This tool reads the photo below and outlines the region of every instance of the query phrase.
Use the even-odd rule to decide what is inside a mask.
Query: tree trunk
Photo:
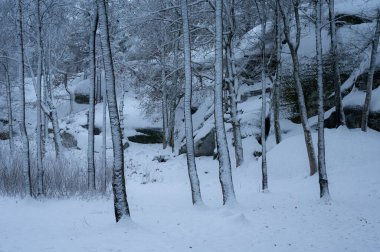
[[[345,125],[345,116],[343,108],[341,90],[341,84],[339,68],[338,62],[337,47],[336,29],[335,18],[334,1],[336,0],[329,0],[329,14],[330,32],[331,46],[331,50],[333,61],[333,78],[335,90],[335,100],[336,122],[336,126],[338,127],[342,125]]]
[[[276,44],[276,62],[277,60],[276,69],[276,77],[274,82],[273,93],[273,101],[271,101],[273,105],[274,125],[275,135],[277,145],[281,142],[282,138],[281,134],[280,117],[280,102],[279,91],[282,79],[282,64],[281,53],[282,45],[281,36],[282,32],[281,23],[281,15],[278,4],[276,4],[276,12],[275,16],[276,20],[275,22]]]
[[[261,47],[262,57],[261,75],[262,93],[262,100],[261,123],[261,134],[262,156],[262,189],[264,192],[268,190],[267,166],[266,153],[266,134],[265,130],[266,122],[266,108],[267,104],[266,95],[266,61],[265,42],[264,37],[265,39],[266,27],[266,22],[265,11],[263,7],[262,9],[261,20],[262,43]]]
[[[121,94],[122,94],[120,99],[119,106],[119,110],[120,124],[122,136],[123,141],[125,136],[125,132],[124,111],[124,106],[125,92],[125,88],[124,83],[122,83],[121,88]]]
[[[106,0],[96,0],[99,16],[99,25],[101,32],[101,38],[103,54],[103,58],[105,67],[107,97],[109,114],[113,147],[113,183],[114,205],[116,221],[117,223],[121,220],[130,218],[130,214],[125,186],[124,165],[124,156],[120,123],[118,112],[115,86],[116,86],[110,39],[108,25],[108,17],[107,13]]]
[[[184,103],[185,123],[186,145],[187,163],[191,189],[192,193],[192,201],[194,205],[198,205],[203,204],[201,194],[199,181],[196,167],[194,150],[193,129],[191,108],[192,92],[192,81],[191,58],[191,53],[190,36],[188,16],[187,0],[181,0],[181,8],[183,24],[184,55],[185,73],[185,92]]]
[[[90,82],[89,99],[88,136],[88,149],[87,153],[88,165],[88,188],[91,192],[96,190],[95,179],[95,170],[94,147],[94,134],[95,112],[95,96],[96,74],[96,34],[98,19],[98,14],[96,9],[95,11],[91,26],[90,43],[89,41],[90,51],[89,59],[90,63],[90,70],[89,68],[90,76]]]
[[[102,109],[103,113],[102,130],[102,166],[104,170],[104,193],[106,192],[107,188],[107,161],[106,150],[107,146],[106,137],[106,131],[107,133],[106,124],[107,120],[106,119],[107,103],[106,96],[107,98],[106,86],[104,82],[102,77],[102,73],[101,72],[99,79],[100,85],[102,88],[103,100]]]
[[[228,148],[224,123],[223,100],[223,20],[222,16],[223,0],[216,0],[215,9],[215,20],[216,24],[215,39],[215,77],[214,100],[214,111],[218,153],[219,165],[219,177],[222,189],[223,197],[223,204],[229,204],[227,205],[235,204],[236,200],[233,184],[230,158]]]
[[[4,70],[5,68],[6,87],[7,100],[8,120],[8,126],[9,138],[9,142],[10,152],[12,156],[13,154],[14,147],[13,130],[13,120],[12,103],[11,86],[8,68],[8,64],[6,63],[7,64],[3,64]]]
[[[17,17],[17,32],[19,47],[18,55],[19,59],[18,63],[19,65],[19,82],[17,87],[17,91],[19,98],[18,104],[16,104],[19,109],[18,120],[19,127],[21,138],[22,146],[21,155],[23,174],[23,184],[26,195],[32,196],[31,177],[30,165],[29,150],[29,141],[26,128],[25,113],[25,93],[24,70],[24,54],[23,21],[23,13],[22,0],[18,0],[17,5],[18,10]]]
[[[368,69],[367,87],[365,100],[363,108],[361,127],[362,131],[367,131],[368,123],[368,119],[369,115],[373,83],[373,78],[376,65],[377,49],[378,49],[380,34],[380,10],[378,10],[376,20],[377,21],[375,34],[372,40],[372,46],[370,64],[369,71]]]
[[[315,4],[316,4],[316,25],[315,29],[316,35],[316,45],[317,67],[317,72],[318,94],[318,167],[320,190],[320,197],[327,200],[330,198],[329,194],[327,174],[326,168],[325,155],[325,150],[324,127],[324,109],[323,80],[323,70],[322,53],[321,26],[321,18],[322,0],[317,0]]]
[[[310,170],[310,176],[314,175],[317,171],[317,161],[312,139],[311,130],[308,122],[306,106],[303,90],[300,79],[300,77],[298,51],[300,40],[301,33],[299,11],[299,0],[293,1],[293,8],[295,16],[296,24],[296,40],[295,44],[291,41],[290,32],[290,27],[287,14],[284,10],[280,0],[276,0],[280,10],[282,16],[284,27],[283,26],[285,36],[291,55],[293,63],[293,77],[296,89],[298,101],[298,106],[302,125],[304,133],[306,147],[308,155]]]
[[[50,51],[50,40],[48,45],[49,45],[47,49],[47,55],[45,61],[45,81],[44,81],[46,88],[47,95],[46,96],[46,102],[48,106],[50,111],[50,115],[49,119],[51,120],[52,124],[53,133],[54,139],[54,143],[56,155],[57,160],[62,160],[63,156],[62,147],[62,142],[60,133],[59,120],[58,115],[55,104],[53,99],[52,90],[51,75],[50,66],[51,68],[50,56],[51,52]],[[48,121],[46,124],[46,129],[48,129]],[[45,133],[48,134],[48,131]]]
[[[37,196],[41,196],[43,193],[43,174],[42,153],[42,146],[41,142],[42,130],[41,120],[42,122],[41,105],[41,98],[42,76],[42,56],[43,52],[42,45],[42,28],[40,10],[41,12],[40,0],[37,0],[37,30],[38,32],[37,37],[38,57],[37,80],[36,86],[37,106],[37,126],[36,137],[37,171]]]
[[[227,81],[229,93],[230,103],[230,111],[232,127],[233,131],[234,143],[236,167],[240,167],[244,160],[243,153],[242,141],[240,125],[240,120],[238,119],[237,98],[237,91],[239,84],[238,76],[237,76],[234,58],[233,48],[231,39],[227,39],[226,48],[226,55],[227,63],[226,61],[228,72],[228,81]]]

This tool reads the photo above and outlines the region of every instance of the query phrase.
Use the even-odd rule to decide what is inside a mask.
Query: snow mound
[[[336,130],[325,129],[326,149],[326,164],[328,173],[347,172],[357,172],[357,170],[352,171],[347,170],[348,167],[359,167],[368,166],[380,167],[380,158],[373,158],[378,156],[378,147],[380,140],[380,135],[371,129],[368,133],[364,133],[358,129],[350,130],[343,128]],[[304,177],[308,176],[309,170],[309,166],[305,144],[303,135],[301,134],[284,140],[284,141],[270,151],[267,158],[268,162],[268,167],[269,177],[273,179],[279,178]],[[314,145],[317,151],[317,133],[313,134]],[[377,162],[376,166],[373,162]]]

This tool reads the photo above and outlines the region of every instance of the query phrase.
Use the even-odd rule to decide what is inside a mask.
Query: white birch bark
[[[90,42],[89,41],[90,48],[89,63],[90,81],[89,99],[88,134],[88,148],[87,152],[88,170],[88,189],[91,191],[95,191],[96,187],[95,182],[95,170],[94,147],[94,134],[95,112],[95,96],[96,74],[96,58],[95,54],[96,48],[96,34],[98,19],[98,14],[96,9],[94,15],[91,25]]]
[[[200,190],[200,186],[196,167],[194,149],[193,129],[191,109],[192,87],[191,55],[190,34],[189,28],[188,13],[187,0],[181,0],[181,7],[183,26],[184,55],[185,73],[185,92],[184,103],[185,123],[186,145],[186,149],[188,172],[189,176],[192,195],[192,201],[194,205],[198,205],[203,204]]]
[[[41,120],[42,116],[41,111],[41,98],[42,76],[42,52],[43,54],[42,45],[42,30],[41,17],[40,13],[41,11],[40,0],[37,0],[37,45],[38,55],[37,78],[36,88],[37,106],[37,118],[36,143],[37,167],[37,196],[41,196],[43,193],[43,175],[42,152],[42,145],[41,141],[42,131],[42,124]]]
[[[322,45],[321,34],[322,24],[321,18],[322,0],[316,0],[315,7],[316,5],[316,23],[315,27],[316,37],[316,45],[317,67],[318,105],[318,169],[320,189],[320,197],[328,201],[330,197],[329,194],[328,183],[326,167],[325,156],[325,149],[324,126],[324,110],[323,81],[323,73],[322,50]]]
[[[262,4],[261,17],[261,46],[262,60],[261,73],[262,95],[262,100],[261,123],[261,134],[262,156],[262,189],[264,192],[268,190],[268,181],[267,170],[266,149],[266,134],[265,130],[266,122],[265,124],[266,118],[266,109],[267,105],[266,92],[266,59],[265,44],[266,22],[266,17],[264,7],[266,6]]]
[[[335,0],[329,0],[329,10],[330,36],[331,50],[333,61],[333,78],[335,90],[335,107],[337,127],[347,124],[345,122],[345,116],[343,108],[341,89],[340,71],[339,70],[337,50],[337,40],[336,31],[334,3]]]
[[[114,205],[116,222],[129,219],[130,215],[125,186],[124,165],[124,156],[120,123],[118,112],[115,86],[116,86],[110,39],[108,25],[107,4],[105,0],[96,0],[99,16],[99,25],[101,33],[101,37],[103,57],[105,67],[106,83],[108,107],[110,121],[113,146],[113,180],[112,184],[114,197]]]
[[[12,101],[11,86],[8,68],[8,66],[7,64],[3,64],[4,70],[5,70],[6,86],[6,95],[7,103],[8,121],[9,142],[10,152],[12,156],[13,154],[14,147],[13,128],[13,120]]]
[[[104,170],[104,193],[106,192],[107,188],[107,162],[106,149],[107,149],[106,134],[107,130],[106,125],[107,119],[106,121],[107,102],[106,98],[107,96],[106,85],[103,81],[102,74],[101,72],[99,80],[102,91],[102,95],[103,99],[102,110],[103,117],[102,124],[102,166]]]
[[[282,64],[281,53],[282,45],[281,36],[282,32],[281,21],[281,15],[278,4],[276,4],[275,18],[276,40],[276,59],[277,63],[276,68],[276,77],[274,81],[273,94],[273,99],[272,103],[274,120],[274,126],[276,142],[278,145],[282,139],[281,133],[280,118],[280,96],[279,92],[282,79]]]
[[[239,84],[238,78],[236,75],[236,70],[234,64],[234,60],[232,59],[233,55],[232,51],[233,49],[230,43],[227,43],[226,48],[226,56],[227,62],[226,62],[228,70],[228,80],[226,81],[228,85],[229,94],[230,102],[230,113],[233,133],[236,164],[236,167],[238,167],[244,162],[243,153],[242,142],[240,126],[240,122],[238,118],[237,99],[237,93],[236,88]]]
[[[19,45],[18,46],[19,82],[16,88],[16,93],[18,94],[19,98],[15,105],[19,109],[18,118],[19,129],[21,137],[22,146],[21,155],[23,174],[23,184],[26,195],[32,196],[31,175],[30,167],[29,146],[29,141],[26,129],[25,112],[25,91],[24,68],[24,48],[23,25],[23,4],[22,0],[18,0],[17,5],[17,36]]]
[[[163,149],[166,149],[167,145],[168,135],[168,119],[167,90],[166,80],[165,65],[165,58],[163,44],[160,50],[161,71],[161,78],[162,86],[161,90],[162,96],[162,110],[163,130],[162,128],[163,135],[162,140],[163,138]]]
[[[120,123],[121,127],[122,139],[124,140],[125,131],[124,118],[124,106],[125,92],[125,88],[124,83],[122,83],[121,88],[121,94],[122,94],[120,99],[119,106],[119,111]]]
[[[276,0],[280,10],[282,17],[284,34],[291,54],[293,65],[293,77],[296,90],[297,94],[298,104],[299,111],[304,133],[306,147],[308,155],[310,170],[310,176],[314,175],[317,171],[317,161],[312,139],[311,131],[310,126],[308,122],[307,114],[306,105],[300,78],[300,76],[298,50],[300,42],[301,30],[300,24],[299,7],[299,0],[294,0],[292,4],[295,17],[296,25],[296,40],[295,44],[291,39],[290,34],[290,26],[288,18],[289,18],[282,5],[281,0]]]
[[[363,108],[361,126],[362,131],[367,131],[370,106],[372,94],[373,80],[376,63],[377,52],[379,44],[380,34],[380,10],[378,10],[376,20],[376,30],[372,40],[372,46],[370,64],[368,72],[367,84],[366,95],[364,104]]]
[[[217,143],[219,166],[219,177],[222,189],[223,197],[223,204],[230,205],[235,204],[236,200],[233,184],[230,158],[228,148],[224,123],[223,100],[223,20],[222,16],[223,0],[216,0],[215,7],[215,22],[216,26],[215,35],[215,76],[214,99],[214,110],[216,134],[217,138]]]

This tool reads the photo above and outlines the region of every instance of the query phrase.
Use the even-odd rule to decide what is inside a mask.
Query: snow
[[[349,94],[343,99],[343,103],[345,107],[362,107],[364,104],[366,93],[358,90],[355,90]],[[380,88],[378,87],[372,91],[372,94],[370,106],[370,111],[372,111],[376,112],[380,111]]]
[[[337,14],[352,14],[361,15],[365,17],[372,16],[376,15],[376,9],[380,9],[380,2],[377,0],[336,0],[335,3],[335,10]]]
[[[129,177],[127,181],[127,188],[133,223],[114,224],[112,200],[106,198],[51,200],[38,201],[27,199],[0,198],[0,251],[132,251],[334,251],[379,251],[380,217],[378,213],[380,206],[380,187],[379,176],[380,158],[377,153],[380,134],[371,130],[366,134],[358,130],[336,129],[326,131],[327,149],[327,166],[331,192],[333,200],[331,205],[322,204],[318,198],[318,185],[317,176],[308,177],[307,158],[303,136],[299,134],[288,138],[268,152],[269,183],[270,193],[260,193],[260,161],[255,161],[247,155],[248,160],[243,167],[233,170],[235,188],[239,205],[233,208],[221,207],[222,198],[218,178],[218,162],[208,157],[197,158],[197,162],[202,192],[206,207],[202,209],[192,207],[186,164],[186,159],[184,155],[173,157],[166,163],[151,162],[152,157],[158,153],[163,153],[159,145],[146,145],[132,144],[125,154],[127,158],[160,179],[154,183],[141,184],[141,180]]]

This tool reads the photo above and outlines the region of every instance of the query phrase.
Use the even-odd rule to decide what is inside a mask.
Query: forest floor
[[[380,156],[378,152],[380,133],[370,130],[367,134],[357,130],[338,129],[326,131],[327,149],[327,165],[332,202],[327,205],[319,200],[318,175],[309,178],[307,170],[308,165],[303,136],[297,135],[286,139],[268,153],[269,192],[261,193],[260,159],[256,160],[247,153],[244,166],[233,170],[234,183],[238,204],[233,207],[224,207],[218,177],[218,163],[210,157],[196,158],[205,207],[199,208],[192,207],[185,155],[172,157],[165,163],[152,162],[153,157],[163,153],[170,154],[169,150],[163,151],[160,145],[148,145],[132,144],[125,153],[128,167],[135,170],[137,175],[127,177],[127,189],[132,219],[130,223],[115,224],[112,200],[106,197],[83,199],[47,199],[41,200],[6,198],[0,198],[0,252],[84,251],[88,252],[123,251],[248,251],[380,251]]]

